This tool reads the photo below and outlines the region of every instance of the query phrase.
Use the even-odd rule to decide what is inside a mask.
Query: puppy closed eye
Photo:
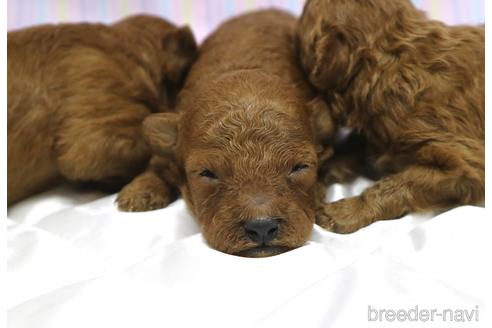
[[[306,164],[303,163],[299,163],[292,167],[291,174],[294,174],[302,171],[310,167]]]
[[[205,177],[211,179],[217,179],[217,176],[211,171],[207,169],[203,169],[205,170],[201,171],[199,175],[203,177]]]

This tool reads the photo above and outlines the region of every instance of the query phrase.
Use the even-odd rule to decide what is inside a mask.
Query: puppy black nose
[[[252,220],[249,220],[243,224],[247,235],[253,242],[260,244],[265,244],[277,237],[278,231],[278,221],[274,219],[256,219]]]

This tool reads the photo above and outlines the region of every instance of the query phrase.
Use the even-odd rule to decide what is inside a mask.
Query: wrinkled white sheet
[[[144,327],[401,327],[398,319],[379,321],[371,309],[406,310],[412,309],[425,310],[478,311],[470,322],[445,321],[437,316],[433,322],[404,321],[403,326],[484,327],[489,315],[491,291],[490,280],[491,221],[485,218],[485,209],[477,207],[462,207],[446,212],[431,219],[432,215],[410,215],[398,220],[379,222],[350,235],[337,235],[316,226],[307,245],[279,256],[260,259],[242,258],[221,253],[209,248],[204,242],[197,226],[180,200],[165,209],[142,213],[119,213],[114,205],[115,195],[107,196],[93,192],[83,192],[62,186],[11,207],[8,212],[8,325],[13,328]],[[360,193],[370,182],[360,179],[350,185],[330,187],[328,198],[332,200]]]

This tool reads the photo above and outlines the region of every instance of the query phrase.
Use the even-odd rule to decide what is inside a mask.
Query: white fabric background
[[[8,325],[13,328],[137,327],[412,327],[425,325],[421,322],[368,322],[368,306],[377,309],[434,309],[473,310],[478,306],[479,320],[465,323],[435,321],[424,324],[433,327],[483,327],[488,317],[491,296],[490,279],[491,222],[484,217],[485,209],[477,207],[460,207],[429,220],[431,215],[410,215],[398,220],[379,222],[347,236],[335,234],[316,226],[307,245],[282,255],[261,259],[242,258],[217,252],[205,245],[197,226],[180,200],[165,209],[142,213],[119,213],[114,205],[115,195],[107,196],[93,192],[84,192],[62,186],[11,207],[8,212]],[[328,196],[331,200],[360,193],[370,182],[360,179],[350,185],[331,187]]]

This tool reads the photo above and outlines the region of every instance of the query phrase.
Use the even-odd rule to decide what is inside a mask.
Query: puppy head
[[[157,17],[146,15],[135,15],[122,20],[113,25],[116,29],[124,32],[130,39],[135,38],[133,44],[141,50],[139,54],[143,62],[147,62],[151,67],[158,66],[160,80],[165,88],[173,92],[173,97],[180,88],[188,71],[198,54],[198,49],[192,32],[190,28],[186,26],[182,27],[177,27],[165,20]],[[149,48],[158,51],[148,51]]]
[[[370,65],[379,59],[380,53],[388,44],[397,42],[398,35],[405,27],[406,22],[421,15],[413,6],[409,0],[308,0],[305,6],[297,27],[298,45],[302,65],[307,73],[312,84],[322,91],[341,91],[345,90],[364,64]]]
[[[251,257],[268,256],[280,253],[303,245],[309,237],[314,223],[318,158],[316,142],[309,116],[309,111],[303,103],[288,91],[290,87],[267,76],[258,76],[251,84],[247,81],[250,76],[237,74],[219,82],[196,88],[189,94],[182,92],[178,109],[185,109],[179,114],[162,114],[150,116],[143,124],[153,149],[163,155],[175,151],[184,176],[181,193],[201,227],[204,237],[211,247],[223,252]],[[169,127],[177,120],[178,129]],[[172,141],[177,132],[177,143]],[[146,131],[161,131],[154,134]]]

